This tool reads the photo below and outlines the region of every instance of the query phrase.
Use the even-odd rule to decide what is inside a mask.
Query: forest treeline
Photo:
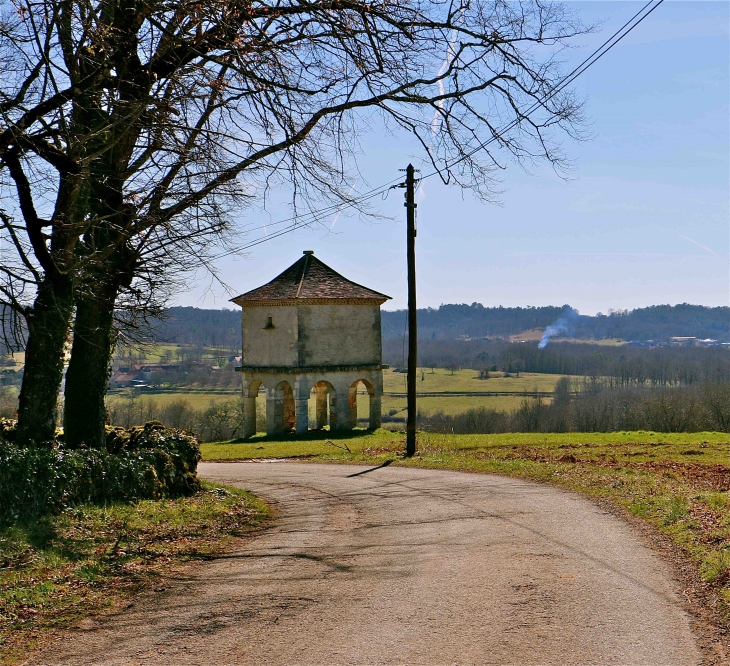
[[[654,386],[690,385],[701,381],[730,382],[730,352],[723,348],[700,348],[666,347],[652,349],[564,342],[554,342],[539,350],[536,342],[512,343],[504,341],[470,340],[437,340],[420,340],[418,354],[419,367],[468,368],[479,370],[498,370],[512,373],[527,372],[602,377],[605,382],[613,386],[649,385]],[[405,366],[405,348],[401,340],[383,340],[383,361],[396,369]]]
[[[710,338],[723,342],[730,341],[730,307],[711,307],[683,304],[674,306],[660,305],[628,311],[615,311],[594,316],[575,315],[569,318],[568,336],[589,339],[619,338],[625,340],[648,340],[665,341],[674,336],[691,336],[703,339]],[[543,329],[552,324],[567,312],[573,312],[569,305],[537,307],[485,307],[479,303],[443,305],[435,309],[430,308],[418,310],[419,339],[428,340],[453,340],[465,335],[471,338],[492,338],[505,337],[533,329]],[[173,307],[166,310],[163,318],[154,320],[146,335],[147,340],[152,341],[240,350],[241,342],[241,314],[239,309],[204,309],[192,307]],[[382,332],[384,340],[402,340],[406,326],[406,311],[382,311]]]
[[[674,306],[660,305],[628,311],[613,311],[595,316],[576,315],[569,318],[569,335],[576,338],[591,339],[617,338],[625,340],[650,340],[665,341],[674,336],[691,336],[703,339],[710,338],[723,342],[730,341],[730,307],[710,307],[683,304]],[[449,340],[465,336],[472,338],[505,337],[533,329],[544,329],[572,310],[569,305],[537,307],[485,307],[477,302],[470,305],[453,304],[418,310],[419,339]],[[209,310],[190,307],[174,307],[167,310],[164,320],[156,321],[149,337],[159,341],[236,349],[240,348],[241,310]],[[382,332],[384,340],[391,339],[402,340],[406,324],[405,311],[382,311]]]
[[[710,307],[686,304],[674,305],[659,305],[631,310],[620,310],[594,316],[576,315],[570,316],[566,333],[571,337],[590,339],[618,338],[625,340],[648,340],[665,341],[674,336],[691,336],[703,339],[710,338],[723,342],[730,341],[730,307]],[[534,328],[543,329],[552,324],[567,312],[575,313],[570,306],[554,307],[485,307],[479,303],[443,305],[436,309],[418,309],[419,339],[454,339],[464,335],[473,338],[510,336]],[[383,337],[403,339],[406,323],[406,310],[382,312]]]
[[[585,378],[577,383],[566,377],[558,381],[551,402],[538,397],[525,398],[519,408],[509,413],[483,408],[471,409],[461,414],[449,415],[440,412],[430,415],[419,414],[419,428],[434,432],[461,434],[484,434],[506,432],[606,432],[646,430],[660,432],[698,432],[709,431],[730,432],[730,383],[704,382],[682,387],[653,389],[632,387],[612,388]]]
[[[192,307],[172,307],[167,310],[163,319],[154,321],[148,336],[150,340],[180,344],[222,348],[235,351],[241,349],[241,309],[204,309]]]

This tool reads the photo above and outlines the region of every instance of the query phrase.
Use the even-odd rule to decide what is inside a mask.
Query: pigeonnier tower
[[[363,384],[369,396],[369,428],[380,428],[382,388],[382,352],[380,306],[391,297],[348,280],[315,257],[313,251],[305,251],[300,259],[270,282],[230,300],[242,307],[244,430],[244,438],[256,434],[256,399],[265,393],[266,407],[266,431],[268,435],[307,431],[309,426],[308,405],[311,391],[316,395],[316,414],[313,421],[318,429],[329,425],[331,430],[353,429],[357,422],[357,394],[359,383]]]

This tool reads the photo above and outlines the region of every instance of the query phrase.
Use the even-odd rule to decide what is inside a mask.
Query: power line
[[[389,191],[394,183],[398,182],[402,178],[398,177],[355,198],[350,202],[341,202],[303,215],[291,217],[247,230],[252,231],[266,228],[293,221],[289,227],[276,233],[255,240],[242,246],[227,251],[211,258],[218,259],[239,252],[295,230],[307,227],[335,213],[382,195]]]
[[[638,16],[655,1],[649,0],[644,6],[595,51],[563,79],[564,80],[544,98],[533,103],[524,114],[524,119],[570,84],[615,46],[665,1],[658,0],[654,6],[624,33],[620,34]],[[472,156],[501,137],[506,132],[522,122],[523,118],[516,118],[505,127],[473,150],[445,167],[449,169]],[[422,177],[421,180],[437,175],[440,171],[436,170]]]
[[[449,169],[464,161],[500,138],[506,133],[525,120],[535,111],[570,84],[605,55],[630,33],[665,1],[663,0],[649,0],[648,2],[573,70],[548,94],[543,98],[534,102],[526,111],[473,150],[454,161],[445,165],[444,169]],[[302,228],[306,228],[332,214],[365,202],[388,191],[401,178],[396,178],[355,198],[349,202],[335,204],[303,215],[289,218],[251,229],[249,231],[278,225],[294,220],[290,226],[278,232],[253,241],[215,256],[213,260],[232,255]],[[421,181],[441,173],[438,169],[423,176]]]

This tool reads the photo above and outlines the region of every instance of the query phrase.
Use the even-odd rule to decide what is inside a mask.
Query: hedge
[[[83,503],[101,504],[192,495],[200,488],[196,472],[200,454],[197,440],[184,431],[166,428],[157,421],[126,430],[122,428],[107,428],[107,450],[83,449],[66,449],[60,440],[48,448],[24,448],[14,444],[14,422],[4,420],[0,425],[0,523],[8,524],[20,519],[61,511],[67,507]]]

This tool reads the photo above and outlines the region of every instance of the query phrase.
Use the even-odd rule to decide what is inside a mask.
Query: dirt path
[[[390,467],[351,477],[363,467],[286,463],[201,464],[204,477],[247,488],[278,504],[280,519],[274,528],[247,542],[244,550],[198,567],[163,591],[141,597],[128,611],[96,621],[32,663],[36,664],[282,664],[610,664],[691,666],[701,661],[669,571],[626,524],[587,501],[551,487],[501,477]]]

